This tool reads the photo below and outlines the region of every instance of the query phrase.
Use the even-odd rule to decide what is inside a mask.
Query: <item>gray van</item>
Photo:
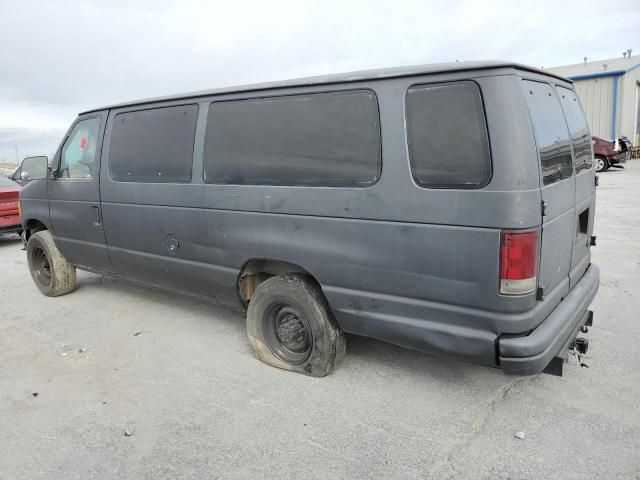
[[[376,338],[421,351],[447,354],[518,375],[561,369],[561,360],[571,346],[586,349],[586,339],[576,337],[593,322],[589,306],[599,286],[599,269],[589,261],[596,200],[591,134],[571,81],[527,66],[500,62],[458,62],[447,64],[351,73],[217,90],[118,104],[81,113],[67,132],[46,174],[27,184],[20,197],[29,268],[35,284],[46,296],[59,296],[74,291],[76,268],[246,308],[248,337],[258,358],[274,366],[314,376],[326,376],[346,352],[344,332]],[[24,179],[44,167],[31,159],[22,165]]]

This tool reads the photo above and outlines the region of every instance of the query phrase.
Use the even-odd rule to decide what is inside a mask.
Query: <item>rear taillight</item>
[[[533,292],[536,288],[539,253],[540,229],[532,230],[505,230],[501,232],[500,257],[500,293],[507,295],[520,295]]]

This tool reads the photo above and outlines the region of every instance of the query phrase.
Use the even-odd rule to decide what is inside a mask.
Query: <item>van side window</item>
[[[589,170],[592,166],[592,159],[593,155],[592,148],[592,142],[587,121],[576,95],[572,90],[562,87],[556,87],[569,129],[574,150],[576,174],[582,171]]]
[[[109,173],[114,180],[122,182],[176,183],[185,183],[191,181],[191,176],[196,126],[198,111],[198,105],[173,106],[121,113],[114,117],[109,146]]]
[[[469,81],[413,86],[407,91],[406,108],[407,138],[412,174],[416,182],[421,186],[431,188],[480,188],[489,182],[491,175],[491,161],[487,128],[481,94],[478,85]]]
[[[375,94],[367,90],[356,90],[231,101],[215,102],[210,105],[207,123],[204,150],[204,175],[206,183],[220,184],[327,187],[362,187],[372,185],[378,180],[381,170],[381,145],[378,106]]]
[[[567,125],[558,99],[550,85],[534,81],[524,80],[522,85],[534,128],[535,137],[539,152],[544,185],[549,185],[572,176],[573,172],[572,160]]]
[[[74,127],[63,147],[61,154],[60,168],[59,178],[89,179],[97,175],[96,168],[96,151],[101,118],[95,117],[88,119],[79,121]]]

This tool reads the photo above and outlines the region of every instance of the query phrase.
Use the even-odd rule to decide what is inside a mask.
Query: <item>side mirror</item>
[[[41,179],[46,179],[48,175],[48,157],[43,156],[26,157],[22,162],[21,167],[20,179],[23,181],[29,181]]]

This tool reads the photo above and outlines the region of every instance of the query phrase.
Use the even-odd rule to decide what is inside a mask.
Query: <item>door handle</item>
[[[100,208],[97,204],[92,206],[94,213],[94,226],[101,226],[102,222],[101,221],[101,215]]]

